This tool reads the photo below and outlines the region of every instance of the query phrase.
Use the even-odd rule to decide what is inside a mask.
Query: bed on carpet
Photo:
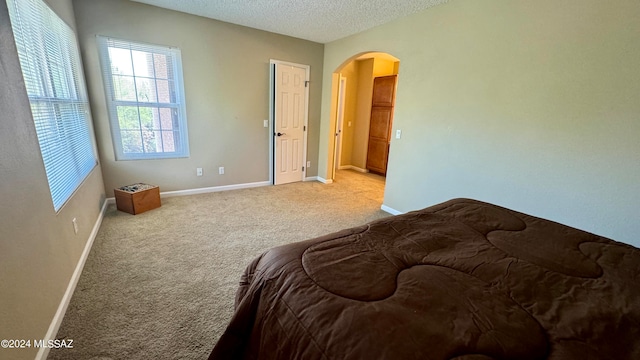
[[[453,359],[462,360],[507,359],[640,359],[640,249],[556,223],[486,203],[467,199],[455,199],[426,209],[380,220],[319,238],[278,247],[264,253],[250,264],[242,278],[236,298],[236,311],[230,323],[211,353],[210,359]]]

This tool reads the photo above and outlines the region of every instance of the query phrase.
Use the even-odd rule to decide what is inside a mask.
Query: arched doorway
[[[332,108],[331,121],[335,130],[332,146],[329,146],[329,163],[333,164],[329,175],[334,181],[337,170],[349,169],[364,173],[371,171],[381,173],[370,166],[372,161],[367,161],[380,146],[372,146],[372,126],[376,121],[376,111],[372,101],[373,97],[375,78],[394,77],[398,75],[400,60],[389,54],[378,52],[368,52],[356,55],[347,60],[336,69],[333,75],[332,94]],[[371,122],[373,109],[374,118],[374,123]],[[390,122],[387,129],[390,137]],[[388,150],[388,143],[383,146]]]

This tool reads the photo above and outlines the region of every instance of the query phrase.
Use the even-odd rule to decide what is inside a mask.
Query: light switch
[[[269,124],[269,121],[267,120],[263,120],[263,126],[266,128],[268,128]]]
[[[399,129],[397,130],[396,131],[396,139],[400,139],[401,137],[401,133],[403,132]]]

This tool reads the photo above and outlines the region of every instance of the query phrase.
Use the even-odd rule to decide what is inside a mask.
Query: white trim
[[[333,183],[333,180],[331,179],[325,179],[319,176],[317,177],[317,181],[318,181],[325,184],[329,184]]]
[[[43,340],[55,340],[59,329],[78,282],[87,259],[104,217],[109,202],[107,199],[103,204],[97,220],[91,232],[65,292],[45,336]],[[35,357],[36,360],[43,360],[47,358],[50,349],[47,347],[41,347]]]
[[[309,181],[318,181],[318,176],[312,176],[311,177],[307,177],[302,180],[306,182]]]
[[[275,175],[274,168],[275,164],[274,157],[274,130],[275,108],[274,104],[275,100],[275,66],[274,60],[270,60],[269,100],[269,113],[268,117],[269,123],[268,131],[269,147],[269,178],[270,184],[275,184]]]
[[[228,185],[211,187],[190,189],[173,191],[161,192],[160,194],[161,198],[167,198],[171,197],[184,196],[217,192],[242,189],[259,187],[266,186],[272,186],[271,182],[267,181],[260,182]],[[105,200],[109,204],[115,204],[115,198],[112,197]]]
[[[335,178],[335,173],[336,169],[340,169],[341,157],[342,149],[342,145],[344,122],[344,110],[346,103],[346,85],[347,78],[340,73],[338,81],[338,99],[336,113],[336,125],[334,141],[334,164],[332,174],[332,178],[336,179]]]
[[[167,197],[184,196],[191,195],[225,191],[259,187],[265,186],[269,186],[272,184],[268,181],[262,181],[264,182],[259,182],[229,185],[201,188],[182,190],[175,191],[161,192],[161,197]]]
[[[362,173],[369,173],[369,169],[365,169],[351,165],[345,165],[339,167],[339,170],[353,170]]]
[[[405,213],[400,211],[399,211],[389,207],[383,204],[381,207],[381,211],[382,210],[393,215],[400,215]]]

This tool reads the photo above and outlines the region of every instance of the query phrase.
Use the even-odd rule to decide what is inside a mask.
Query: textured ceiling
[[[262,0],[130,0],[138,2],[210,18],[267,31],[295,37],[321,43],[327,43],[348,36],[396,19],[448,1],[448,0]]]

